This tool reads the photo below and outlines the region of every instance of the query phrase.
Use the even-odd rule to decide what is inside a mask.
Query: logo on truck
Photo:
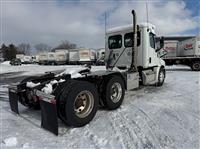
[[[193,44],[187,44],[184,46],[184,50],[189,50],[193,49]]]
[[[173,47],[166,46],[164,49],[168,51],[175,51],[176,49],[177,48]]]

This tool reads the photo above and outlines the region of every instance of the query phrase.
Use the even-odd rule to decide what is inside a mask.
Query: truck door
[[[158,64],[158,58],[156,50],[155,41],[155,35],[154,34],[150,32],[149,35],[149,44],[148,49],[149,57],[148,61],[149,67],[153,66],[157,66]]]
[[[126,67],[126,68],[130,66],[131,62],[131,48],[129,51],[129,48],[125,48],[123,44],[123,36],[120,34],[115,34],[117,35],[112,35],[108,37],[108,45],[109,55],[108,62],[110,67],[114,66],[121,67]]]

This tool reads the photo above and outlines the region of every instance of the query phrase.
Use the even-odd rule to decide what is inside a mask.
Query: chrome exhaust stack
[[[129,70],[130,72],[135,71],[137,71],[137,19],[136,15],[135,10],[132,10],[133,20],[133,38],[132,53],[132,57],[131,66]]]

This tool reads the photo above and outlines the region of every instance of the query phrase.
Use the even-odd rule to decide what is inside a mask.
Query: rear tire
[[[196,61],[192,63],[191,69],[194,71],[200,71],[200,62],[198,61]]]
[[[103,96],[102,95],[102,100],[104,104],[109,110],[113,110],[118,108],[122,103],[124,98],[125,92],[125,86],[123,81],[121,77],[117,76],[113,76],[112,78],[111,76],[107,83],[105,88],[102,94]]]
[[[71,81],[70,85],[68,85],[66,86],[61,94],[59,102],[60,113],[63,121],[70,126],[79,127],[83,126],[89,123],[94,117],[97,111],[99,102],[98,94],[95,86],[92,84],[88,82],[82,81]]]

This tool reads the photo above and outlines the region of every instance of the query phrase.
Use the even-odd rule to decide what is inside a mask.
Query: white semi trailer
[[[39,64],[44,65],[55,65],[56,63],[56,57],[55,52],[42,52],[44,53],[40,53],[39,56]]]
[[[65,49],[59,49],[55,50],[55,52],[56,60],[55,61],[57,65],[68,64],[69,62],[69,50]]]
[[[96,51],[92,49],[82,48],[80,48],[79,51],[79,63],[82,64],[95,64],[96,60]]]
[[[48,64],[48,53],[46,52],[42,52],[44,53],[40,53],[39,56],[39,63],[40,65],[44,65]]]
[[[25,55],[23,54],[16,54],[16,58],[21,60],[22,61]]]
[[[126,90],[134,89],[139,87],[139,82],[144,85],[155,84],[160,87],[164,83],[165,77],[165,62],[159,57],[157,52],[163,47],[163,38],[160,39],[160,46],[156,48],[155,36],[156,38],[155,27],[149,23],[140,25],[137,24],[135,10],[132,11],[133,17],[133,26],[121,27],[109,30],[106,34],[106,62],[107,70],[95,71],[91,71],[88,66],[70,74],[63,72],[59,74],[50,73],[39,76],[35,76],[26,78],[18,85],[9,88],[9,98],[11,110],[19,114],[18,105],[18,101],[22,104],[28,107],[40,107],[42,120],[41,126],[57,135],[58,135],[58,117],[65,123],[70,126],[79,127],[86,125],[93,119],[99,106],[103,106],[111,110],[117,109],[122,103],[124,99],[125,91]],[[119,70],[119,68],[123,68],[123,70]]]
[[[180,64],[189,66],[194,71],[200,71],[200,37],[198,36],[196,37],[165,37],[165,42],[164,49],[167,53],[163,58],[165,61],[167,65],[169,65]]]
[[[79,64],[79,50],[77,49],[70,49],[69,52],[69,64]]]
[[[47,64],[51,65],[55,65],[56,63],[56,56],[55,52],[48,52],[47,55]]]

